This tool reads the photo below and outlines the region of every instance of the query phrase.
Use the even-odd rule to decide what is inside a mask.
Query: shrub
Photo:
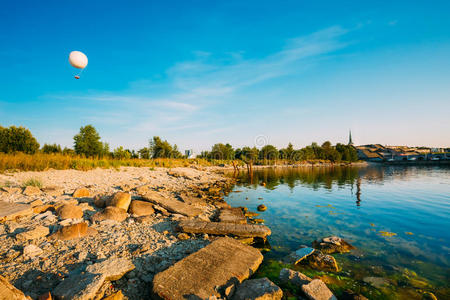
[[[43,186],[42,181],[40,179],[36,178],[31,178],[27,180],[22,184],[23,187],[32,186],[40,188],[44,187]]]

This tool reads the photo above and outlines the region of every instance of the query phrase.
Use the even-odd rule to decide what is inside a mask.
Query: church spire
[[[348,145],[353,145],[352,137],[351,132],[351,130],[349,130],[349,140]]]

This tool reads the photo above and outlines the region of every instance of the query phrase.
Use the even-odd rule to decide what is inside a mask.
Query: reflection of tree
[[[356,194],[356,199],[357,197],[356,204],[359,209],[361,202],[361,178],[358,177],[356,181],[356,185],[357,189]]]
[[[240,181],[244,183],[249,184],[255,188],[259,185],[264,182],[266,188],[271,190],[276,188],[278,185],[285,184],[292,189],[299,184],[304,184],[316,190],[322,188],[331,189],[336,184],[339,186],[343,186],[346,184],[352,184],[358,176],[358,168],[352,167],[300,167],[298,168],[266,168],[253,170],[252,174],[245,172],[238,174]]]

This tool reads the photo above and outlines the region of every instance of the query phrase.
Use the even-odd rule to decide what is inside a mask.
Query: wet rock
[[[102,262],[96,263],[87,267],[86,270],[87,272],[95,274],[104,274],[106,280],[113,281],[117,280],[123,277],[127,273],[135,268],[133,264],[130,259],[124,258],[117,258],[113,257],[106,260]]]
[[[260,204],[259,206],[258,204],[257,210],[260,211],[266,211],[267,209],[267,208],[264,204]]]
[[[105,274],[99,274],[85,273],[83,274],[79,274],[69,275],[69,277],[61,282],[52,292],[58,299],[87,300],[94,299],[98,290],[100,289],[105,280]]]
[[[150,203],[145,201],[133,200],[129,208],[129,213],[136,216],[140,216],[153,215],[155,211],[154,212],[153,204]]]
[[[316,250],[313,248],[307,247],[303,247],[291,253],[283,259],[283,262],[287,264],[296,264],[298,263],[305,258],[313,253]]]
[[[243,213],[241,208],[237,207],[233,208],[225,208],[220,210],[219,214],[219,218],[220,222],[231,223],[242,224],[246,224],[247,222],[246,218]]]
[[[7,281],[4,277],[0,275],[0,299],[11,300],[25,300],[27,299],[23,293]]]
[[[23,191],[22,193],[25,195],[30,196],[37,195],[41,194],[41,191],[39,187],[31,186],[26,186]]]
[[[153,293],[163,299],[168,299],[179,300],[189,297],[197,299],[207,299],[212,296],[221,297],[220,293],[224,294],[226,289],[243,281],[256,271],[263,259],[263,257],[257,249],[243,244],[231,238],[224,237],[213,241],[211,244],[179,261],[169,268],[155,276],[153,280]]]
[[[49,228],[44,226],[38,225],[37,226],[30,230],[23,232],[20,233],[16,235],[16,239],[20,241],[23,241],[37,239],[45,236],[49,234]]]
[[[358,294],[350,290],[345,290],[340,298],[341,299],[342,297],[342,300],[370,300],[364,296],[360,294]]]
[[[43,250],[35,245],[31,244],[26,246],[25,246],[23,250],[23,257],[31,259],[42,254],[43,252]]]
[[[64,220],[67,219],[81,219],[83,216],[83,212],[81,207],[70,204],[59,206],[56,212],[59,217]]]
[[[380,288],[384,286],[385,286],[389,285],[389,281],[386,279],[382,277],[365,277],[364,276],[363,281],[370,284],[375,287]]]
[[[80,198],[89,197],[90,195],[90,191],[86,188],[79,188],[75,190],[72,195],[75,198]]]
[[[0,222],[8,221],[11,220],[15,220],[15,219],[33,214],[33,210],[31,206],[28,204],[22,204],[10,203],[2,201],[0,201]]]
[[[339,269],[337,262],[333,256],[325,254],[318,250],[315,250],[312,254],[308,256],[304,259],[300,261],[300,264],[308,265],[310,267],[314,269],[328,271],[336,272],[340,270]]]
[[[105,220],[112,220],[120,222],[124,221],[127,217],[128,216],[126,210],[116,207],[112,206],[108,206],[102,211],[95,214],[91,217],[92,222],[97,222]]]
[[[90,227],[89,228],[87,223],[83,222],[82,223],[72,224],[74,225],[65,226],[55,233],[48,238],[52,239],[67,240],[84,237],[87,236],[95,235],[98,233],[96,229]]]
[[[330,237],[326,237],[319,241],[314,241],[312,245],[313,245],[314,248],[319,249],[324,253],[327,254],[338,253],[342,253],[351,252],[349,251],[355,249],[355,247],[341,238],[336,236],[332,236]]]
[[[112,198],[107,200],[106,202],[106,206],[111,206],[123,209],[126,211],[128,210],[131,200],[131,196],[129,193],[123,192],[117,192]]]
[[[290,283],[296,286],[301,286],[305,284],[307,284],[312,281],[312,279],[300,272],[285,268],[283,268],[280,272],[279,278],[281,282],[286,283]]]
[[[240,285],[238,287],[232,298],[234,300],[278,300],[282,299],[283,293],[281,289],[267,278],[262,278],[258,279],[254,279],[245,281]]]
[[[193,220],[183,220],[178,225],[178,229],[183,232],[190,233],[202,233],[218,235],[232,235],[242,237],[259,237],[264,238],[271,234],[271,230],[267,227],[263,225],[245,224],[238,224],[218,222],[212,222]]]
[[[328,288],[325,283],[318,279],[313,279],[310,283],[303,285],[302,286],[302,291],[304,292],[308,299],[313,300],[338,300]]]

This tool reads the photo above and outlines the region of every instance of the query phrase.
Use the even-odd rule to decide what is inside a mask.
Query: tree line
[[[101,137],[93,125],[87,125],[80,128],[79,132],[73,137],[74,143],[73,149],[54,144],[44,144],[41,149],[39,143],[29,130],[23,127],[12,126],[5,128],[0,126],[0,152],[7,153],[23,152],[29,154],[34,154],[39,152],[49,154],[78,155],[88,157],[107,157],[117,159],[127,159],[176,158],[184,158],[176,144],[172,145],[167,141],[155,135],[149,142],[148,147],[144,147],[136,151],[125,149],[121,146],[110,151],[109,144],[101,141]],[[310,160],[325,160],[333,162],[347,161],[353,162],[358,160],[356,149],[352,146],[338,143],[334,147],[328,140],[321,145],[315,143],[296,150],[290,142],[286,148],[278,149],[272,145],[265,145],[260,149],[253,147],[234,148],[228,143],[218,143],[212,146],[211,151],[203,151],[198,157],[211,160],[241,160],[247,163],[264,162],[278,160],[285,160],[291,162]]]

